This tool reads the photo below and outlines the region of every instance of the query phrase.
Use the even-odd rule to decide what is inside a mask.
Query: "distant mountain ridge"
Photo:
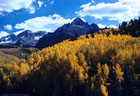
[[[62,41],[67,39],[68,38],[73,38],[77,33],[79,37],[80,36],[83,35],[88,34],[86,33],[92,30],[97,31],[99,30],[99,28],[96,24],[92,23],[94,24],[89,24],[81,19],[82,18],[77,18],[73,20],[73,22],[66,24],[65,24],[61,27],[57,29],[54,33],[49,33],[42,37],[38,42],[35,47],[39,49],[45,48],[46,47],[51,46],[60,42],[62,42]]]
[[[0,38],[0,44],[3,45],[15,45],[23,47],[34,47],[40,38],[46,34],[48,34],[44,31],[35,32],[35,33],[29,30],[25,30],[27,31],[24,31],[17,35],[13,34]]]
[[[54,33],[50,33],[46,34],[48,33],[44,31],[35,32],[29,31],[31,30],[26,30],[18,34],[17,35],[13,34],[0,38],[0,45],[14,45],[24,47],[35,47],[39,49],[45,48],[46,47],[51,46],[69,38],[74,38],[76,34],[79,36],[87,34],[87,32],[92,31],[90,30],[97,31],[99,30],[99,28],[96,24],[92,23],[94,24],[89,24],[85,21],[80,18],[75,18],[72,23],[65,24],[57,29]]]

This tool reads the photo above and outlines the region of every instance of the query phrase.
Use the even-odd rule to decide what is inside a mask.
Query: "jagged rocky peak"
[[[32,31],[30,30],[25,30],[24,32],[28,33],[32,33]]]
[[[18,34],[18,36],[25,35],[30,34],[28,33],[32,33],[32,31],[28,30],[23,31],[22,33]]]
[[[75,18],[73,22],[70,24],[79,25],[88,25],[88,23],[84,21],[80,18],[76,17],[78,18]]]
[[[32,33],[32,31],[30,30],[26,30],[21,33],[24,34]]]
[[[0,38],[0,45],[15,45],[25,47],[34,47],[40,38],[46,34],[48,33],[44,31],[33,32],[29,30],[26,30],[22,32],[17,34],[18,35],[12,34],[11,34],[7,36]]]

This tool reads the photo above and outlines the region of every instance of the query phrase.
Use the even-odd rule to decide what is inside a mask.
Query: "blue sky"
[[[140,15],[140,5],[139,0],[0,0],[0,37],[13,33],[18,33],[25,30],[32,30],[33,32],[40,31],[45,31],[52,32],[56,30],[59,27],[66,23],[72,22],[72,21],[75,17],[79,17],[85,19],[89,24],[94,23],[99,25],[99,27],[106,27],[104,26],[112,27],[116,27],[123,21],[129,21],[130,19],[134,19],[139,17]]]

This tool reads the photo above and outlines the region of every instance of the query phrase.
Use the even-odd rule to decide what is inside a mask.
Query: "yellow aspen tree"
[[[104,96],[108,96],[108,92],[106,86],[102,85],[101,85],[101,91],[103,95]]]
[[[100,63],[98,63],[97,66],[97,73],[99,76],[102,72],[102,68]]]
[[[116,71],[117,78],[120,83],[122,82],[124,78],[123,77],[124,71],[123,73],[119,64],[116,64],[115,73]]]
[[[108,78],[109,72],[109,68],[107,64],[105,64],[102,66],[105,77],[106,78]]]

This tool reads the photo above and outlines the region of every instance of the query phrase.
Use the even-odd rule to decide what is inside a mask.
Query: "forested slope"
[[[55,45],[51,47],[46,48],[42,50],[32,54],[27,62],[20,64],[15,64],[6,66],[3,68],[1,68],[0,91],[2,93],[26,93],[31,95],[46,96],[44,95],[55,96],[140,96],[140,87],[139,89],[140,83],[140,38],[136,37],[132,37],[128,35],[116,35],[108,34],[110,35],[102,34],[95,34],[91,37],[90,35],[86,36],[82,36],[77,39],[79,40],[71,41],[67,40]]]

